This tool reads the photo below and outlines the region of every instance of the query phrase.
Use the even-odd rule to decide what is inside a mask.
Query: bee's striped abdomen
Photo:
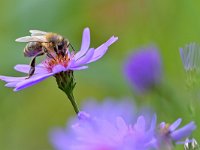
[[[40,42],[31,42],[27,43],[26,47],[24,49],[24,56],[27,57],[33,57],[34,56],[41,51],[42,51],[42,46]]]

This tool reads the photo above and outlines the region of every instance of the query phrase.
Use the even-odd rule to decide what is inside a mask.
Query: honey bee
[[[64,56],[66,53],[66,52],[70,45],[73,50],[75,50],[74,49],[68,40],[62,36],[56,33],[40,31],[41,30],[30,30],[31,36],[27,36],[16,39],[17,42],[26,42],[27,44],[24,49],[24,56],[27,57],[32,57],[30,64],[30,68],[27,79],[28,78],[29,78],[34,74],[35,70],[36,57],[46,54],[47,57],[54,59],[54,56],[52,55],[60,55]]]

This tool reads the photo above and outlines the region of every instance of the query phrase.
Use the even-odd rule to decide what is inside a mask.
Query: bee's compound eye
[[[61,50],[63,49],[64,45],[63,43],[59,43],[58,45],[58,49]]]
[[[62,50],[63,46],[62,45],[58,45],[58,49],[61,50]]]

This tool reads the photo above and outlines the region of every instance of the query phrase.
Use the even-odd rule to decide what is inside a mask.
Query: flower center
[[[170,133],[170,129],[169,131],[170,124],[166,124],[163,128],[160,128],[160,133],[163,135],[168,136]]]
[[[69,55],[68,54],[67,52],[66,55],[62,56],[61,54],[57,55],[54,56],[54,58],[50,58],[48,57],[43,63],[48,71],[51,72],[52,72],[52,69],[57,65],[61,65],[65,67],[67,67],[69,63],[70,59]]]

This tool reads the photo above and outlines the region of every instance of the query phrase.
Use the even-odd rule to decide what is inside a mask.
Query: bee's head
[[[66,53],[67,49],[69,46],[69,41],[62,36],[58,34],[54,33],[48,33],[46,37],[49,42],[52,43],[52,47],[56,54],[61,54],[63,57]]]
[[[60,40],[58,40],[57,46],[59,51],[63,51],[61,50],[66,49],[69,47],[69,41],[66,39],[62,37]]]
[[[60,54],[65,55],[66,51],[69,46],[69,41],[62,36],[60,35],[56,35],[52,38],[52,42],[54,46],[54,51],[58,54]]]

